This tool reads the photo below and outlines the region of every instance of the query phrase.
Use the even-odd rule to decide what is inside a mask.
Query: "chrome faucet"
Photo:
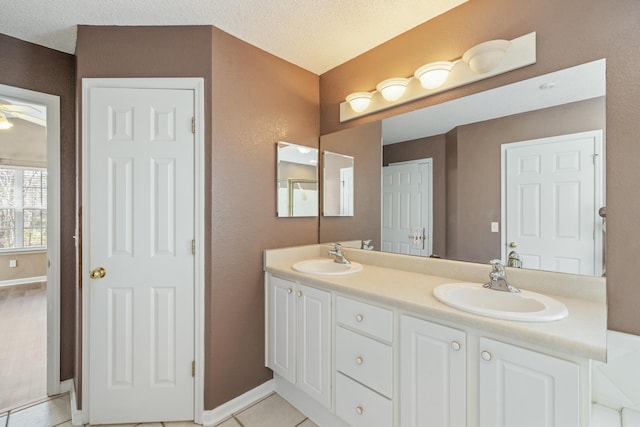
[[[334,262],[342,264],[349,264],[351,263],[345,256],[342,251],[342,245],[339,243],[332,243],[334,246],[334,250],[329,250],[328,253],[329,255],[335,257]]]
[[[509,283],[506,278],[505,265],[500,259],[494,259],[489,262],[492,266],[492,270],[489,276],[491,281],[483,285],[483,287],[494,290],[509,292],[514,293],[519,293],[520,291]]]

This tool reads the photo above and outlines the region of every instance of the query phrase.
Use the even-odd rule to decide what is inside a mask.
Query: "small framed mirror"
[[[277,217],[311,217],[318,216],[318,149],[284,142],[277,142]]]
[[[354,216],[354,157],[328,151],[323,151],[323,216]]]

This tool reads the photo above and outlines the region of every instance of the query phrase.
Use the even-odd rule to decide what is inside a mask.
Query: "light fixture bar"
[[[404,93],[400,97],[393,101],[386,100],[379,91],[369,92],[371,98],[367,107],[359,106],[360,111],[355,111],[347,101],[340,103],[340,123],[400,105],[445,91],[504,73],[536,63],[536,33],[532,32],[510,41],[502,58],[494,68],[484,72],[473,71],[463,60],[454,61],[448,74],[440,86],[430,89],[424,88],[417,76],[408,78]],[[416,73],[423,68],[436,63],[432,63],[419,68]],[[360,95],[368,92],[359,92]],[[473,48],[482,46],[483,43]]]

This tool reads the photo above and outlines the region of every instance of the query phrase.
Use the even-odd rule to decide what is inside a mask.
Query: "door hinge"
[[[596,165],[597,158],[599,155],[600,154],[596,153],[592,155],[593,160],[593,164]]]
[[[195,133],[195,117],[192,117],[191,125],[191,129],[192,133],[196,134]]]
[[[192,377],[195,377],[195,361],[192,361],[192,367],[191,374],[192,372]]]
[[[196,252],[196,243],[194,238],[192,241],[191,247],[192,253],[194,256]]]

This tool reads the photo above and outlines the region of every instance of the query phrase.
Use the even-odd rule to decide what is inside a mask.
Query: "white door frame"
[[[605,196],[604,169],[605,165],[604,150],[604,139],[603,130],[598,130],[588,131],[542,138],[503,144],[501,146],[501,236],[500,240],[501,248],[501,258],[506,264],[507,258],[506,221],[506,155],[507,149],[547,143],[551,141],[560,141],[581,138],[593,138],[595,154],[594,163],[594,198],[595,202],[594,211],[595,218],[598,218],[598,209],[605,205]],[[595,253],[595,271],[603,271],[603,232],[596,232],[594,237]],[[603,231],[601,227],[599,231]]]
[[[92,88],[170,89],[194,90],[195,142],[194,161],[195,205],[195,233],[194,316],[194,357],[195,361],[194,396],[194,422],[200,423],[204,413],[204,319],[205,312],[204,281],[204,209],[205,205],[204,140],[204,79],[200,78],[82,78],[82,195],[83,205],[87,206],[90,198],[88,165],[89,161],[89,151],[88,146],[90,131],[88,123],[89,116],[90,92]],[[82,423],[88,423],[90,418],[89,397],[90,384],[89,365],[89,292],[82,292],[83,311],[82,316]],[[89,259],[90,235],[82,235],[82,256],[85,261]],[[83,283],[88,283],[89,267],[88,262],[83,262],[82,273]],[[89,218],[86,214],[82,216],[82,230],[89,230]]]
[[[427,210],[428,220],[426,221],[428,230],[427,234],[428,238],[428,244],[426,248],[430,254],[433,254],[433,158],[426,158],[390,163],[386,166],[414,164],[426,164],[428,171],[429,179],[427,185],[427,187],[430,197],[428,201],[428,208]],[[382,228],[384,212],[384,208],[381,204],[381,228]],[[385,183],[381,182],[381,187],[383,187]],[[384,203],[382,200],[380,204]]]
[[[60,193],[60,97],[35,91],[0,84],[0,92],[5,95],[46,106],[46,118],[47,130],[46,134],[47,152],[47,215],[48,219],[47,230],[47,258],[48,262],[47,275],[47,395],[54,395],[63,391],[60,382],[60,240]]]

